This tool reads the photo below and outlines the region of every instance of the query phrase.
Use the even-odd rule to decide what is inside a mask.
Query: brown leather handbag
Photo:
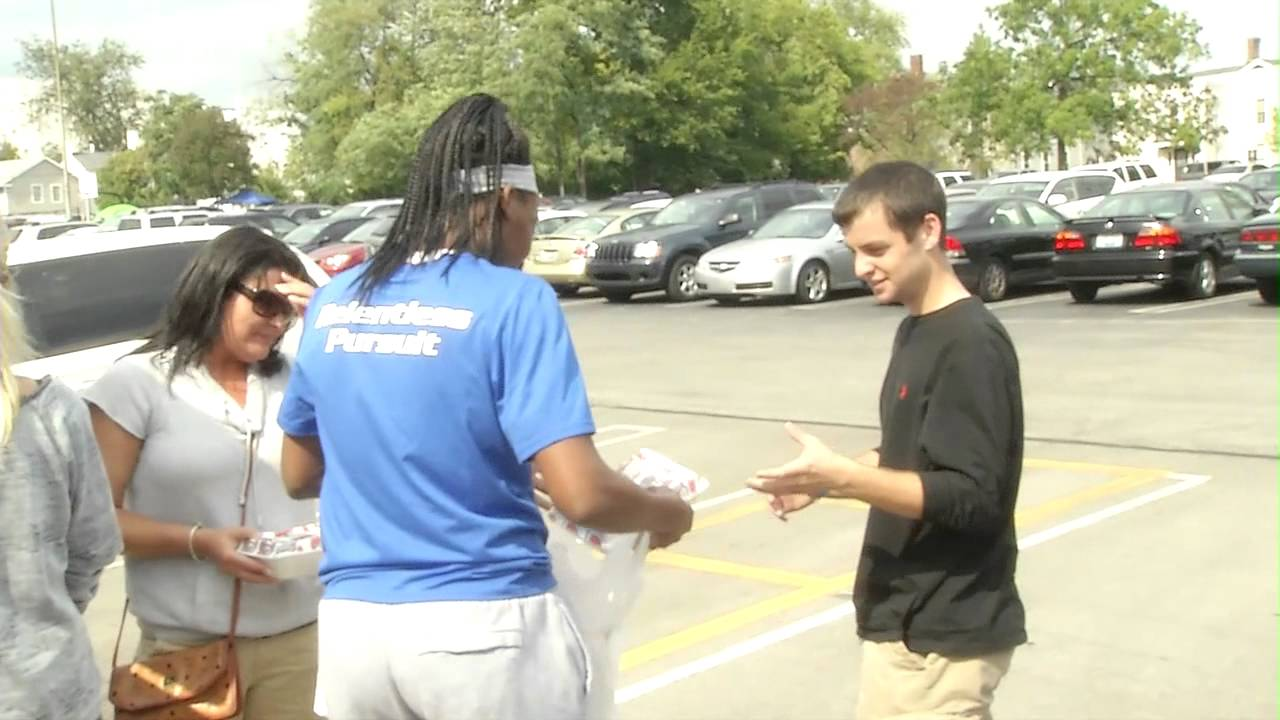
[[[120,645],[128,609],[127,599],[113,654],[109,698],[115,709],[115,720],[230,720],[240,713],[241,693],[235,643],[241,592],[241,580],[235,579],[229,631],[225,638],[194,647],[155,655],[123,666],[117,665]],[[246,469],[240,495],[240,526],[245,524],[249,483],[252,478],[257,433],[248,433]]]

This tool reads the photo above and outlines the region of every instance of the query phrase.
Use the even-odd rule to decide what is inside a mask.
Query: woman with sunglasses
[[[294,501],[285,494],[279,474],[281,431],[275,420],[289,375],[289,364],[280,349],[282,339],[313,292],[300,259],[284,244],[253,227],[236,227],[208,242],[182,274],[159,331],[135,354],[123,358],[86,393],[123,533],[128,598],[141,630],[138,659],[207,643],[228,634],[235,578],[241,581],[236,643],[243,720],[310,719],[316,668],[316,618],[320,587],[315,579],[276,580],[264,564],[236,552],[238,543],[262,531],[280,530],[316,521],[315,503]],[[240,503],[248,452],[258,434],[246,500],[246,528],[240,524]]]
[[[320,496],[325,555],[320,573],[327,590],[320,606],[320,698],[333,720],[401,719],[460,720],[581,720],[591,679],[590,662],[572,619],[555,592],[544,524],[535,501],[531,465],[542,475],[539,483],[562,512],[576,523],[612,532],[650,531],[655,548],[673,543],[691,528],[692,510],[675,493],[645,492],[610,468],[598,454],[586,389],[562,311],[549,284],[519,271],[531,245],[539,198],[528,142],[497,98],[475,94],[457,101],[427,129],[420,143],[401,212],[382,247],[362,269],[340,275],[318,293],[308,318],[280,420],[286,434],[282,459],[285,484],[296,497]]]

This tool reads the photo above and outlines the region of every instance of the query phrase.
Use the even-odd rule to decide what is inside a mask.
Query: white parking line
[[[874,305],[874,298],[870,295],[856,295],[849,297],[844,297],[831,299],[821,303],[800,305],[791,305],[787,308],[794,311],[807,312],[842,308],[863,301],[869,301]]]
[[[760,651],[806,632],[842,619],[854,613],[855,609],[851,602],[845,602],[840,605],[772,630],[717,652],[620,689],[615,694],[615,703],[621,704],[627,703],[683,680]],[[1211,478],[1201,475],[1170,474],[1168,478],[1176,481],[1174,484],[1030,535],[1019,541],[1019,550],[1026,550],[1080,529],[1094,525],[1120,514],[1195,488],[1207,482]]]
[[[1128,310],[1133,314],[1165,314],[1193,310],[1251,299],[1253,295],[1245,291],[1231,295],[1213,299],[1183,302],[1171,305],[1161,305]]]
[[[618,424],[620,425],[608,425],[597,430],[597,437],[607,434],[610,436],[596,441],[596,447],[605,447],[635,440],[652,435],[664,432],[666,428],[654,426]],[[706,501],[708,507],[728,501],[728,496],[722,496]],[[119,558],[106,566],[106,570],[118,568],[123,566],[123,559]],[[749,490],[733,494],[737,497],[754,492]],[[616,432],[626,433],[615,437],[611,434]],[[695,510],[700,509],[695,504]]]
[[[1069,293],[1064,292],[1049,294],[1004,301],[988,304],[988,307],[993,310],[998,310],[1007,309],[1052,302],[1062,302],[1069,297]]]

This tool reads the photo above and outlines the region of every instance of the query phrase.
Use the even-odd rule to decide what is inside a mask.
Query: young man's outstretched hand
[[[747,481],[748,486],[762,493],[770,495],[769,504],[775,515],[784,521],[787,515],[807,508],[820,498],[828,495],[844,496],[846,478],[860,466],[875,467],[879,461],[878,451],[870,451],[855,460],[838,454],[815,436],[788,422],[784,426],[787,433],[801,448],[797,458],[782,465],[757,471],[754,477]]]

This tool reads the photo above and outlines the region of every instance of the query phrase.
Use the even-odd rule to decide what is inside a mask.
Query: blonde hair
[[[21,386],[14,372],[14,366],[28,357],[30,352],[19,299],[12,290],[7,261],[9,233],[6,227],[0,222],[0,397],[0,447],[7,445],[13,430],[22,400]]]

